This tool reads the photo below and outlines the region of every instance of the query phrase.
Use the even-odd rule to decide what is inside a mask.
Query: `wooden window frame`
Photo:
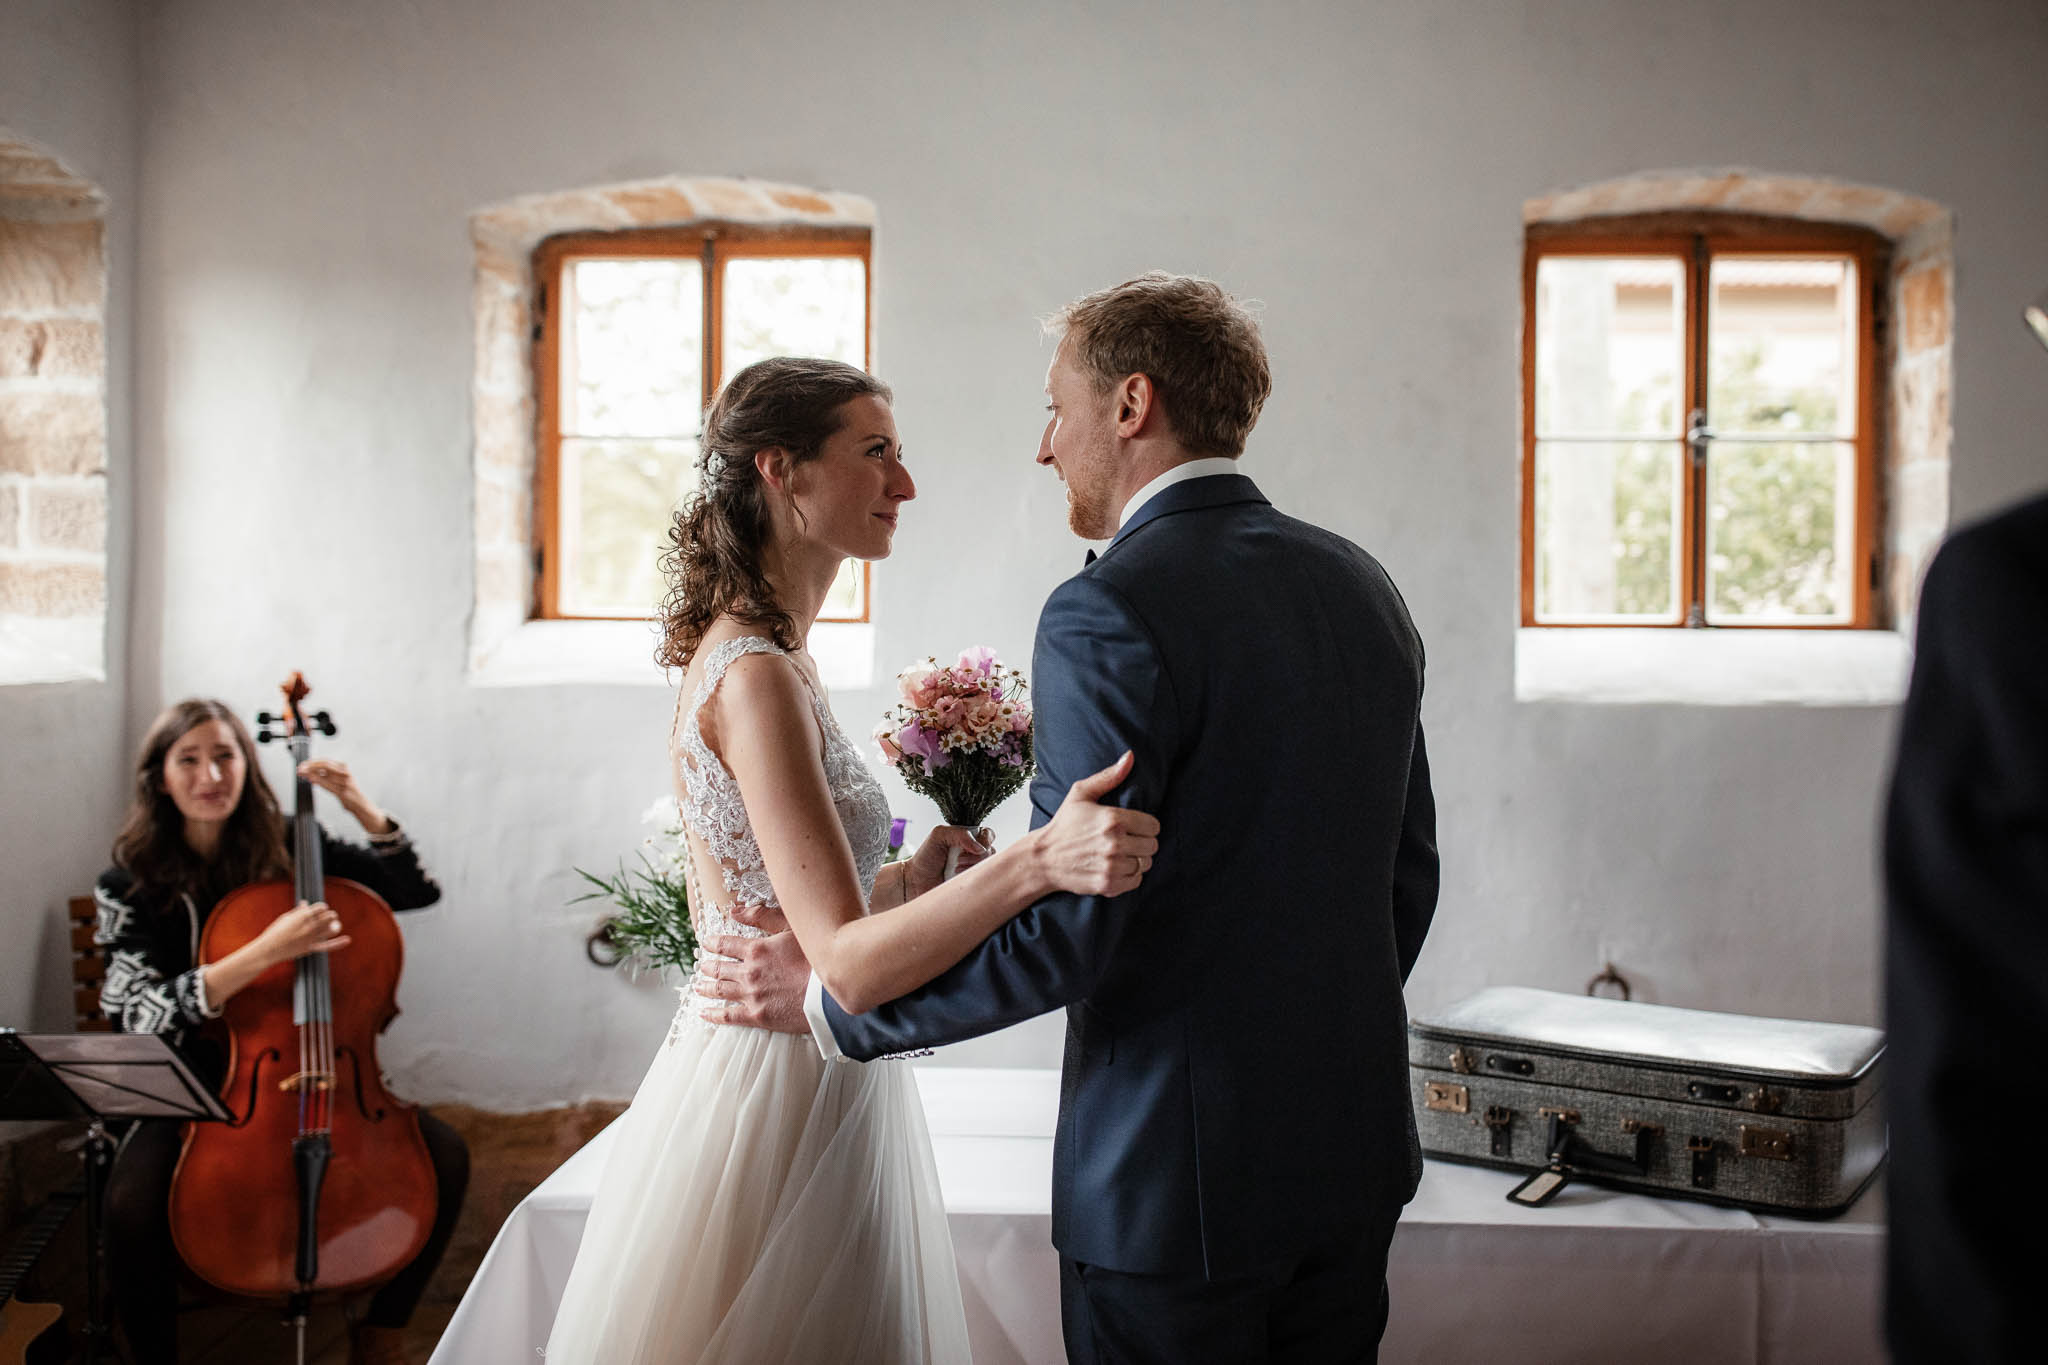
[[[1882,587],[1879,366],[1884,336],[1890,245],[1880,234],[1854,226],[1716,212],[1679,212],[1529,225],[1524,239],[1521,424],[1520,619],[1524,628],[1583,629],[1870,630],[1877,623]],[[1706,409],[1706,291],[1709,266],[1718,255],[1851,255],[1857,263],[1859,346],[1853,563],[1857,568],[1847,621],[1706,622],[1705,539],[1707,469],[1705,461],[1686,455],[1680,521],[1679,612],[1676,621],[1541,621],[1536,618],[1535,454],[1536,450],[1536,289],[1539,264],[1546,257],[1622,255],[1674,258],[1680,261],[1685,279],[1684,411]]]
[[[535,443],[532,618],[567,620],[627,620],[647,618],[572,615],[560,610],[559,462],[562,441],[560,408],[562,340],[561,279],[565,267],[578,260],[610,258],[694,258],[704,266],[702,372],[704,385],[700,410],[707,407],[723,381],[724,267],[733,258],[854,257],[862,261],[866,292],[863,367],[873,365],[874,293],[870,229],[863,227],[769,226],[713,221],[676,227],[563,233],[546,238],[533,251]],[[863,624],[871,620],[872,566],[862,565],[859,614],[820,619]]]

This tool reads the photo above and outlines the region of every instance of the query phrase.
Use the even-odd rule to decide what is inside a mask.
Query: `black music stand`
[[[105,1128],[106,1120],[124,1118],[173,1118],[197,1121],[226,1121],[232,1117],[167,1044],[154,1034],[97,1033],[29,1035],[0,1027],[0,1119],[68,1120],[87,1124],[83,1148],[86,1188],[87,1282],[86,1365],[98,1365],[110,1337],[103,1295],[102,1213],[105,1185],[117,1145]]]

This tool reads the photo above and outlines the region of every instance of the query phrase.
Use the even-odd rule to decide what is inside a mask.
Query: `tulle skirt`
[[[809,1037],[706,1024],[687,995],[675,1024],[623,1116],[545,1352],[546,1365],[776,1365],[918,1365],[952,1365],[970,1360],[963,1307],[947,1222],[915,1080],[904,1063],[826,1063]]]

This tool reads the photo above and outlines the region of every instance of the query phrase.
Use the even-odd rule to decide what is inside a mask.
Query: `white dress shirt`
[[[1132,514],[1140,509],[1154,496],[1169,486],[1191,479],[1237,473],[1238,461],[1235,457],[1201,457],[1177,464],[1151,480],[1128,498],[1120,511],[1118,529],[1119,534]],[[825,1059],[831,1061],[848,1061],[831,1031],[823,1006],[823,989],[816,972],[811,972],[805,996],[805,1014],[815,1041]]]

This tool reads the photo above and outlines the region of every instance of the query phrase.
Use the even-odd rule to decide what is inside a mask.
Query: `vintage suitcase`
[[[1867,1027],[1731,1015],[1512,987],[1483,989],[1439,1015],[1410,1026],[1411,1087],[1422,1149],[1439,1158],[1538,1172],[1509,1197],[1540,1205],[1571,1179],[1583,1178],[1649,1193],[1683,1196],[1773,1213],[1825,1218],[1845,1211],[1874,1177],[1885,1155],[1885,1132],[1879,1103],[1884,1035]]]

